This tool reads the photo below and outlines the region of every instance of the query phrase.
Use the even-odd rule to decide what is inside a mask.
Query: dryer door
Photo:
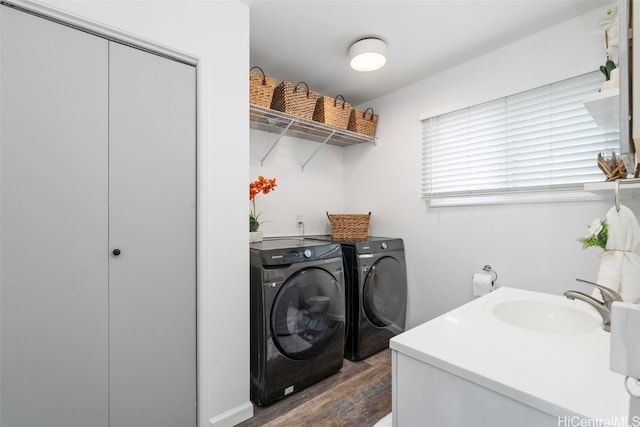
[[[288,278],[277,293],[272,309],[271,318],[272,335],[275,343],[280,351],[287,356],[299,360],[312,358],[322,353],[336,338],[343,342],[345,309],[344,300],[344,291],[334,276],[324,269],[312,267],[300,270]]]
[[[384,256],[377,260],[368,271],[363,286],[363,307],[365,314],[371,323],[378,327],[384,327],[397,334],[404,330],[405,322],[405,311],[407,295],[407,290],[404,265],[394,257]]]

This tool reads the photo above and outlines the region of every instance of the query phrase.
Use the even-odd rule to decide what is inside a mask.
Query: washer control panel
[[[342,256],[341,246],[336,243],[331,243],[315,241],[311,242],[300,239],[300,240],[275,239],[268,241],[266,240],[260,243],[251,244],[251,250],[259,250],[263,265],[284,265],[296,263],[327,259]]]

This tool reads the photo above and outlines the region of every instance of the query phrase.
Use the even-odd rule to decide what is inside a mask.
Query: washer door
[[[300,360],[313,358],[323,352],[332,342],[337,333],[344,334],[344,291],[334,276],[322,268],[306,268],[295,273],[286,280],[277,294],[272,308],[271,319],[273,340],[280,351],[290,358]],[[342,342],[343,336],[337,337]]]
[[[363,306],[365,314],[373,325],[386,328],[398,334],[404,330],[405,322],[405,311],[407,295],[407,290],[404,267],[396,258],[385,256],[376,261],[371,267],[366,275],[363,287]]]

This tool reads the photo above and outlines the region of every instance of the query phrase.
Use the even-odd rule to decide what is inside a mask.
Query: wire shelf
[[[374,142],[374,138],[344,129],[338,128],[311,120],[301,118],[288,114],[253,104],[250,104],[250,122],[252,128],[279,134],[303,138],[332,145],[344,147],[362,143]]]

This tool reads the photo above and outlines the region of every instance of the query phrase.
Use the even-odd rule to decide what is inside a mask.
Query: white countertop
[[[609,371],[609,334],[599,326],[588,332],[575,334],[552,334],[530,331],[501,321],[490,313],[492,307],[498,302],[510,299],[533,299],[568,305],[600,318],[596,311],[583,301],[572,301],[560,296],[504,287],[392,338],[390,342],[391,349],[461,377],[518,401],[555,416],[575,415],[586,418],[607,419],[627,417],[629,398],[624,386],[624,376]]]

